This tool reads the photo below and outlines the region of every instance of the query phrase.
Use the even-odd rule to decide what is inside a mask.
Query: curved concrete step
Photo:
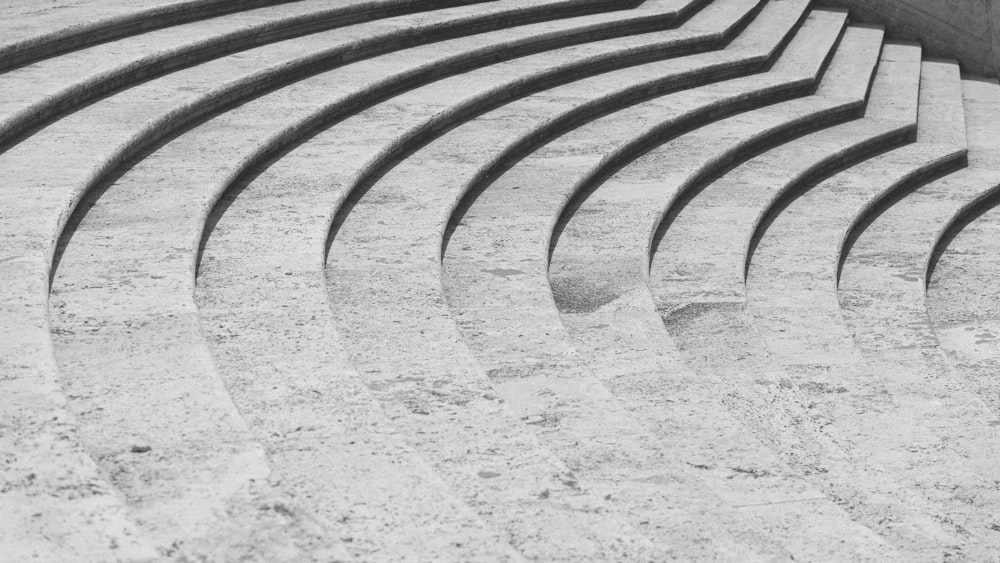
[[[58,54],[154,29],[271,5],[289,3],[293,0],[134,0],[124,4],[116,0],[58,0],[41,4],[34,0],[8,0],[0,10],[0,31],[4,35],[0,47],[0,72],[30,64]]]
[[[940,61],[923,62],[917,143],[874,157],[799,194],[796,200],[777,205],[769,214],[775,215],[755,251],[747,282],[748,309],[774,357],[834,424],[846,429],[860,448],[889,452],[916,484],[912,488],[929,496],[949,518],[969,533],[962,552],[977,559],[995,550],[996,534],[989,529],[990,516],[969,507],[964,499],[973,496],[990,505],[989,468],[993,465],[990,432],[973,432],[984,416],[967,404],[948,413],[949,429],[941,428],[942,407],[931,401],[922,403],[912,399],[913,393],[900,386],[898,372],[866,364],[862,352],[854,346],[850,330],[841,318],[836,291],[836,276],[841,244],[859,216],[878,203],[964,165],[965,132],[958,64]],[[960,444],[963,455],[948,448],[913,448],[914,443]],[[953,392],[948,407],[961,404]],[[967,428],[959,437],[950,426]],[[957,491],[951,498],[936,491]]]
[[[199,103],[213,102],[218,104],[254,94],[246,85],[253,84],[254,76],[227,90],[228,98],[202,94],[207,88],[194,86],[200,81],[207,86],[228,76],[238,77],[267,61],[239,56],[154,81],[89,107],[36,134],[0,157],[0,163],[9,179],[4,192],[4,245],[3,278],[8,281],[3,331],[17,359],[10,373],[17,382],[10,387],[26,394],[33,388],[36,396],[45,396],[45,379],[54,373],[45,314],[49,256],[52,251],[53,242],[77,199],[123,160],[137,153],[143,146],[184,125],[194,111],[207,111]],[[280,65],[289,55],[301,57],[302,52],[282,52],[288,44],[267,49],[275,58],[277,72],[270,73],[290,81],[301,76],[302,72],[281,74],[290,65]],[[37,154],[58,155],[58,160],[50,158],[51,169],[37,170]],[[517,11],[517,18],[549,15],[543,10]],[[177,93],[185,93],[196,101],[187,107]],[[468,15],[460,13],[451,16],[459,21],[471,21]],[[38,185],[48,186],[43,195],[34,192]],[[396,25],[412,29],[405,18]],[[65,469],[80,463],[71,462],[64,465],[52,464]],[[424,23],[434,25],[434,19],[422,17]],[[126,458],[131,446],[124,444]],[[31,537],[34,532],[26,531],[23,537]],[[159,114],[174,107],[173,113]],[[92,534],[99,538],[104,532]]]
[[[940,346],[949,355],[955,376],[965,387],[974,392],[996,413],[1000,413],[1000,396],[995,367],[999,364],[995,341],[998,315],[994,297],[995,278],[991,276],[997,267],[994,251],[996,243],[993,236],[997,219],[996,198],[989,198],[969,209],[965,215],[954,216],[945,223],[950,227],[941,229],[943,234],[935,243],[934,253],[925,280],[927,287],[926,302],[931,323]],[[1000,152],[996,140],[1000,117],[1000,87],[995,80],[964,80],[963,85],[970,149],[969,166],[983,169],[1000,170]]]
[[[805,6],[805,0],[489,1],[375,0],[368,2],[187,1],[7,0],[0,21],[24,52],[0,60],[1,118],[15,116],[0,155],[0,277],[6,289],[0,297],[0,493],[8,516],[0,524],[0,546],[18,560],[381,560],[890,559],[991,558],[995,497],[985,480],[993,473],[987,365],[964,364],[957,333],[941,346],[918,291],[937,264],[926,253],[945,254],[941,315],[971,290],[987,296],[989,261],[958,266],[956,253],[996,244],[979,232],[1000,194],[996,172],[973,168],[929,184],[950,193],[913,189],[961,153],[927,140],[961,136],[954,100],[923,80],[917,143],[874,158],[825,182],[782,187],[822,151],[784,149],[785,161],[760,157],[768,148],[860,115],[881,34],[852,27],[813,96],[818,57],[772,59],[785,35],[748,42],[759,24],[802,29],[786,51],[827,49],[834,37],[809,21],[777,24],[772,15]],[[659,316],[645,278],[664,211],[668,228],[707,200],[701,186],[735,178],[734,163],[753,158],[763,169],[736,189],[774,179],[749,206],[737,243],[752,290],[747,308],[726,313],[746,331],[697,315],[673,315],[680,351]],[[805,291],[780,292],[814,271],[794,258],[827,262],[838,247],[849,284],[847,320],[812,339],[823,319],[837,320],[831,299],[795,315],[788,303],[806,303]],[[844,415],[873,405],[909,414],[905,437],[898,416],[864,414],[893,431],[888,444],[916,463],[902,482],[866,457],[876,432]],[[839,231],[814,255],[779,246],[810,208],[840,180],[865,185],[817,212],[819,232]],[[880,387],[847,381],[855,400],[795,385],[801,361],[811,361],[803,377],[882,376],[912,404],[888,403]],[[908,113],[912,89],[873,95],[872,111]],[[958,307],[953,318],[985,335],[980,315]],[[747,337],[731,356],[715,356],[719,337]],[[546,290],[546,252],[553,261],[558,315]],[[53,258],[58,267],[50,331],[47,302]],[[449,314],[456,311],[483,324],[461,333]],[[926,225],[893,217],[886,209],[928,214]],[[855,241],[870,249],[901,249],[899,256],[857,255]],[[897,295],[889,277],[923,271]],[[711,257],[739,272],[739,252]],[[904,232],[872,243],[883,222]],[[987,120],[969,118],[974,148]],[[902,311],[906,327],[890,326],[888,312]],[[868,258],[887,276],[865,277]],[[908,253],[905,237],[913,235],[923,250]],[[707,238],[684,241],[697,256]],[[199,242],[206,243],[198,288]],[[961,496],[936,485],[960,483]],[[871,38],[874,50],[849,52]],[[702,9],[684,28],[667,30]]]
[[[371,269],[375,272],[369,273],[369,269],[361,269],[364,264],[364,255],[368,252],[372,252],[377,256],[384,255],[384,251],[369,243],[359,241],[358,236],[368,236],[347,231],[349,235],[345,233],[344,226],[336,232],[331,253],[331,263],[335,265],[331,267],[330,274],[333,284],[339,286],[338,282],[343,277],[347,277],[346,281],[340,282],[352,289],[344,291],[350,295],[342,296],[338,294],[334,295],[334,310],[341,320],[341,325],[344,332],[345,345],[351,353],[356,365],[367,377],[371,377],[376,368],[369,366],[372,360],[380,359],[381,353],[397,359],[400,364],[389,367],[382,365],[377,366],[378,372],[387,372],[385,376],[390,376],[395,379],[402,376],[394,372],[402,369],[404,375],[418,368],[422,372],[431,366],[414,366],[418,362],[409,359],[416,356],[422,360],[427,351],[399,350],[404,337],[388,337],[386,344],[376,344],[376,349],[366,350],[359,341],[361,334],[368,342],[376,342],[387,337],[379,330],[385,330],[385,325],[392,326],[388,321],[382,320],[386,313],[403,306],[396,299],[405,299],[405,296],[381,295],[384,291],[375,282],[363,283],[358,283],[358,279],[367,279],[371,276],[378,277],[379,273],[377,267]],[[656,83],[656,79],[648,78],[655,75],[656,68],[667,68],[666,63],[653,63],[655,64],[641,66],[602,75],[576,83],[545,92],[537,97],[531,97],[521,100],[494,112],[486,114],[485,118],[494,123],[496,118],[499,113],[510,111],[519,112],[537,103],[536,98],[557,99],[554,92],[563,91],[570,92],[575,84],[582,84],[585,88],[596,89],[605,83],[617,85],[610,89],[611,93],[617,90],[628,94],[634,90],[638,90],[640,85]],[[408,197],[405,193],[388,195],[383,194],[373,197],[372,191],[368,191],[357,204],[353,204],[350,208],[350,214],[346,215],[345,224],[349,225],[356,220],[361,221],[364,226],[365,231],[372,228],[379,228],[376,223],[370,224],[365,223],[369,217],[375,221],[391,221],[391,213],[405,212],[407,204],[403,203]],[[516,464],[505,460],[497,452],[490,455],[494,460],[484,459],[483,463],[491,463],[499,466],[493,473],[499,473],[492,476],[491,481],[499,483],[498,487],[509,487],[513,484],[520,488],[529,483],[539,481],[541,476],[527,477],[527,468],[519,470],[506,470],[507,466]],[[378,190],[381,182],[388,178],[393,178],[398,174],[405,177],[411,174],[409,167],[415,162],[419,162],[429,154],[434,159],[440,154],[433,149],[455,152],[455,145],[449,143],[451,134],[455,131],[468,130],[467,126],[463,125],[446,136],[418,152],[392,170],[375,185],[372,190]],[[420,318],[431,317],[432,322],[426,321],[414,323],[408,320],[406,325],[414,325],[413,332],[421,332],[421,339],[437,349],[444,344],[440,342],[434,344],[435,336],[439,340],[446,340],[440,336],[441,327],[448,327],[451,322],[446,313],[437,313],[440,321],[432,317],[430,312],[419,314]],[[433,215],[435,207],[430,207],[427,216],[432,222],[430,226],[431,230],[424,235],[420,235],[420,239],[424,239],[436,232],[440,235],[438,227],[432,226],[447,218],[447,208],[454,202],[452,198],[461,193],[449,195],[449,191],[441,191],[437,201],[444,206],[440,211],[443,217],[435,220]],[[554,546],[554,531],[547,523],[544,529],[547,537],[534,540],[537,544],[527,546],[531,553],[559,553],[558,557],[571,557],[572,553],[563,554],[557,551],[552,551]],[[579,549],[580,556],[590,557],[599,556],[600,550],[621,549],[612,542],[602,538],[596,545],[585,545],[586,536],[583,536],[584,541],[579,541],[580,545],[572,549]],[[412,392],[425,393],[405,377],[403,382],[394,384],[377,382],[376,386],[379,391],[391,391],[399,397],[401,392],[400,388],[404,385],[415,388]],[[729,12],[728,18],[739,17],[731,8],[736,7],[744,11],[753,4],[733,2],[716,4],[723,9],[722,14]],[[690,23],[690,27],[698,28],[698,21],[712,22],[719,16],[718,12],[712,18],[712,13],[705,13],[712,8],[708,8],[705,12],[699,13]],[[433,401],[430,405],[418,404],[410,404],[409,409],[436,409],[441,408],[440,399],[429,398]],[[549,487],[553,489],[551,493],[546,493],[542,496],[562,497],[565,493],[555,488],[565,489],[566,485],[562,485],[554,481]],[[516,428],[521,435],[512,437],[520,441],[528,440],[530,444],[533,439],[518,425],[504,432],[511,433]],[[422,447],[422,449],[431,449],[432,455],[436,458],[442,454],[438,452],[443,445],[431,443]],[[471,421],[467,423],[478,432],[488,435],[492,432],[485,430],[483,421],[478,421],[473,425]],[[405,268],[392,267],[390,272],[384,274],[392,276],[397,275],[402,276],[413,275],[407,273]],[[688,24],[682,30],[678,30],[677,39],[684,40],[685,34],[695,33],[694,37],[703,32],[688,32]],[[497,448],[489,445],[489,441],[477,438],[477,449]],[[509,516],[503,515],[499,525],[509,529],[512,525]],[[583,95],[584,99],[574,102],[579,104],[594,95],[580,88],[578,96]],[[581,534],[594,534],[593,524],[586,524],[586,529],[581,525]],[[459,169],[467,169],[472,166],[471,171],[475,172],[477,159],[473,159],[469,164]],[[411,310],[425,306],[421,303],[407,303],[406,307]],[[450,359],[448,363],[455,362],[455,367],[447,368],[453,370],[457,368],[468,369],[457,363],[458,359]],[[381,200],[386,199],[394,204],[392,209],[387,209]],[[459,487],[465,490],[469,490],[470,484],[458,481]],[[540,503],[538,510],[548,511],[548,502]],[[453,383],[454,389],[448,393],[462,393],[457,383]],[[523,532],[515,528],[510,531],[518,537],[522,537]],[[433,432],[453,432],[461,428],[453,429],[444,428]],[[393,334],[400,332],[407,332],[406,326],[393,330]],[[394,412],[407,405],[390,405]],[[457,164],[466,160],[465,157],[457,162],[453,156],[447,159]],[[344,249],[340,251],[344,256],[338,256],[338,243],[343,245]],[[443,468],[454,475],[455,468],[446,466]],[[449,354],[444,354],[443,357],[462,352],[460,348]],[[421,103],[419,98],[414,98],[414,102],[418,107]],[[497,503],[509,503],[507,499],[498,499]],[[435,362],[438,358],[427,358],[428,363]],[[353,266],[359,271],[344,271]],[[578,486],[575,477],[570,487]],[[403,96],[398,102],[405,102],[408,96]],[[392,298],[394,305],[390,306],[386,301]],[[409,417],[413,417],[413,411],[405,413]],[[357,287],[368,288],[358,292]],[[428,423],[420,421],[421,428]],[[435,250],[430,256],[434,256],[439,253]],[[385,346],[392,346],[390,350],[386,351]],[[520,482],[511,480],[521,477]],[[522,546],[518,546],[523,552],[526,548]],[[406,107],[411,107],[415,104],[406,104]],[[601,529],[601,535],[608,533]],[[715,27],[719,26],[719,22],[714,22]],[[450,478],[456,480],[459,476],[454,476]],[[459,416],[458,412],[450,416]],[[392,180],[391,187],[397,180]],[[489,382],[483,377],[487,386]],[[512,106],[515,110],[507,110]],[[419,277],[425,275],[418,272]],[[631,83],[625,82],[626,77]],[[415,252],[420,247],[414,247]],[[510,456],[509,452],[503,456]],[[577,543],[570,540],[570,544]],[[441,93],[446,92],[442,88]],[[588,493],[588,497],[594,493]],[[446,83],[441,86],[447,87]],[[349,273],[354,276],[348,277]],[[495,424],[491,421],[489,425]],[[363,180],[361,185],[365,185]]]
[[[999,193],[997,171],[971,166],[904,194],[890,205],[876,208],[873,217],[866,218],[843,264],[840,289],[842,311],[867,362],[885,383],[888,392],[923,425],[937,431],[937,436],[907,438],[930,455],[954,456],[963,462],[949,465],[949,471],[938,479],[944,482],[959,480],[979,485],[985,492],[967,486],[968,491],[954,499],[955,486],[940,486],[929,491],[955,506],[955,520],[965,525],[972,538],[965,550],[970,558],[988,559],[995,552],[996,526],[989,483],[995,483],[997,475],[995,462],[997,443],[993,420],[996,416],[960,363],[952,366],[928,316],[925,295],[928,261],[950,224]],[[989,149],[995,134],[984,144],[974,133],[985,115],[968,114],[969,164],[994,161]]]
[[[604,350],[604,367],[613,363],[620,350],[626,358],[645,357],[648,364],[662,368],[672,367],[676,353],[665,341],[662,325],[649,318],[651,307],[644,285],[647,245],[662,209],[689,186],[740,156],[740,149],[759,147],[771,137],[786,138],[802,128],[801,124],[838,107],[851,109],[850,102],[826,96],[843,92],[857,104],[863,100],[872,66],[862,73],[856,62],[866,56],[873,66],[882,33],[873,30],[851,29],[845,39],[846,49],[834,58],[817,95],[742,114],[705,127],[671,141],[611,177],[581,204],[581,211],[569,223],[555,247],[552,281],[557,302],[564,313],[564,320],[588,344]],[[799,453],[816,446],[792,446],[802,439],[788,433],[789,423],[761,417],[756,413],[773,411],[770,399],[748,381],[730,388],[734,381],[716,380],[710,370],[699,372],[701,379],[727,386],[724,393],[708,384],[702,392],[721,397],[732,412],[797,469],[813,474],[808,461],[798,457]],[[890,536],[897,532],[883,525],[881,498],[869,497],[865,505],[855,492],[852,516]],[[841,481],[834,498],[840,498],[859,484]],[[594,233],[600,251],[590,255],[585,240]],[[813,475],[814,483],[826,490],[831,490],[826,480]],[[911,523],[925,524],[922,514],[908,515]],[[620,322],[623,328],[617,334],[610,328]],[[609,366],[609,377],[623,373]],[[852,53],[852,32],[858,40]],[[591,178],[605,178],[599,169]],[[856,78],[844,82],[845,74]],[[925,522],[933,530],[936,526],[931,522]],[[866,31],[869,41],[865,49]]]
[[[846,552],[878,560],[891,552],[871,532],[852,525],[846,516],[814,490],[786,488],[783,498],[774,494],[782,485],[732,484],[735,470],[706,483],[696,465],[706,460],[690,458],[691,444],[683,444],[682,424],[673,424],[667,436],[651,434],[637,424],[628,422],[630,417],[607,392],[591,384],[581,389],[553,381],[572,373],[575,385],[593,376],[561,325],[546,283],[546,251],[549,229],[565,200],[572,195],[576,179],[601,162],[604,156],[642,129],[658,129],[662,136],[714,114],[739,110],[740,102],[765,103],[769,96],[782,96],[780,85],[797,86],[815,79],[843,25],[843,14],[822,13],[809,18],[770,73],[731,80],[654,99],[592,121],[545,145],[472,194],[475,198],[452,218],[452,233],[444,255],[444,285],[447,298],[471,347],[495,379],[511,379],[510,388],[543,387],[553,398],[528,416],[546,420],[548,438],[575,445],[568,454],[579,475],[613,475],[626,483],[611,486],[612,496],[653,525],[674,530],[673,535],[703,544],[711,535],[710,552],[699,546],[678,544],[678,555],[692,559],[725,557],[726,550],[759,558],[775,548],[770,538],[778,539],[797,558],[815,559]],[[740,53],[775,40],[775,14],[767,9],[729,49]],[[663,474],[674,485],[667,491],[658,480],[653,488],[649,474]],[[784,503],[784,514],[772,507],[746,507],[771,501]],[[662,497],[686,509],[663,510]],[[649,449],[672,453],[667,457],[649,457]],[[767,498],[750,498],[763,489],[773,493]],[[733,511],[727,503],[745,505]],[[806,499],[797,507],[791,498]],[[809,536],[811,546],[799,541]],[[726,505],[715,494],[726,496]],[[609,448],[617,453],[611,461]]]
[[[184,135],[136,165],[96,200],[97,207],[89,211],[79,229],[75,229],[54,286],[58,303],[66,303],[76,311],[66,311],[63,325],[71,326],[109,315],[107,309],[83,310],[96,291],[125,296],[113,297],[121,310],[138,311],[143,318],[174,309],[186,310],[189,304],[187,282],[205,212],[223,188],[270,153],[277,153],[320,123],[334,121],[353,108],[350,101],[365,94],[371,99],[378,96],[372,74],[412,75],[414,69],[433,68],[436,56],[442,63],[475,45],[510,39],[499,33],[446,42],[375,60],[376,70],[348,67],[313,78],[247,104]],[[279,472],[295,481],[296,491],[316,500],[313,507],[335,522],[345,515],[345,510],[322,503],[319,498],[337,498],[338,493],[314,465],[295,466],[294,461],[310,459],[284,440],[273,440],[273,432],[287,433],[303,419],[283,417],[281,413],[261,412],[260,393],[249,396],[240,388],[239,399],[256,415],[265,415],[256,431],[283,460]],[[453,94],[456,80],[473,85],[487,77],[510,82],[493,85],[475,99],[497,91],[530,86],[523,78],[555,76],[573,62],[595,63],[600,53],[594,44],[579,48],[555,51],[546,56],[526,57],[476,76],[461,75],[439,93]],[[435,525],[445,547],[449,547],[442,523],[427,522],[443,510],[414,500],[413,508],[432,512],[410,523],[401,508],[387,502],[346,515],[357,518],[351,549],[368,550],[379,526],[394,528],[401,539],[407,534],[399,527]],[[647,48],[669,46],[667,39],[662,34],[602,42],[604,55],[623,58]],[[106,231],[101,216],[120,221],[126,215],[130,227],[109,245],[100,238]],[[104,280],[115,272],[120,280],[145,275],[154,280],[140,289],[116,287]],[[376,107],[364,125],[347,138],[352,143],[384,118],[384,108]],[[170,351],[180,358],[198,357],[199,341],[193,334],[187,344]],[[130,377],[162,369],[175,370],[181,362],[161,362],[152,366],[133,366]],[[357,498],[365,490],[351,491],[357,484],[346,480],[338,494],[355,496],[355,506],[366,504]],[[482,547],[475,539],[475,523],[467,523],[469,537],[460,542],[471,550]],[[566,20],[562,27],[593,26],[595,17]],[[192,363],[184,371],[189,378],[212,372],[208,365],[196,370]],[[99,247],[93,254],[80,254],[86,261],[74,262],[74,255],[91,246]],[[230,383],[239,388],[243,375],[230,371]],[[358,83],[356,91],[337,92],[339,86]],[[310,439],[323,439],[326,428],[320,426]],[[344,416],[323,405],[324,416]],[[357,458],[356,473],[364,470],[364,457]],[[410,534],[415,539],[426,537],[427,529]],[[712,33],[699,32],[690,36],[712,39]],[[551,24],[539,37],[552,36]],[[525,76],[519,81],[512,71],[518,69]],[[73,346],[73,338],[63,338],[65,346]],[[415,105],[405,101],[398,102],[415,111]],[[434,102],[428,109],[437,111],[441,106]],[[169,378],[172,386],[179,384],[176,376]],[[650,3],[663,9],[670,3]],[[189,321],[185,330],[196,333]],[[420,90],[410,98],[421,100]],[[379,518],[389,518],[390,524],[379,522]],[[283,253],[288,245],[275,247]],[[56,331],[72,330],[61,325]],[[490,537],[483,531],[482,542]]]
[[[579,212],[572,217],[554,249],[552,277],[553,288],[566,322],[588,346],[605,350],[603,363],[609,374],[624,375],[614,364],[632,365],[639,358],[646,358],[642,365],[661,365],[672,360],[676,352],[665,348],[654,322],[648,319],[650,308],[643,295],[647,242],[650,236],[649,226],[657,221],[663,207],[682,189],[664,187],[662,162],[671,162],[669,186],[685,186],[685,178],[697,180],[699,172],[705,174],[702,160],[724,164],[727,160],[705,152],[705,147],[716,147],[723,156],[746,143],[753,147],[755,138],[767,138],[768,128],[760,117],[768,115],[766,110],[731,119],[739,127],[731,128],[726,144],[718,141],[728,137],[707,126],[704,136],[698,131],[688,135],[693,139],[688,143],[674,141],[656,151],[632,172],[612,177],[580,204]],[[882,518],[878,513],[882,507],[858,505],[851,511],[857,518],[875,527]],[[790,101],[772,108],[772,116],[777,117],[777,132],[786,120],[794,122],[796,114]],[[598,169],[588,180],[605,178],[607,174]],[[839,60],[842,65],[853,66],[856,56]],[[692,163],[691,171],[685,174],[685,154]],[[647,349],[660,353],[654,364]],[[830,71],[836,76],[838,61],[835,57]],[[899,533],[883,527],[883,532],[890,536]],[[623,326],[616,335],[613,328],[617,323]],[[717,129],[726,132],[724,121]],[[760,423],[754,421],[751,425],[760,430]],[[775,428],[772,432],[777,434],[785,430]],[[740,132],[748,139],[740,142]],[[636,334],[651,334],[644,339]],[[740,418],[752,420],[746,413]],[[779,452],[790,448],[778,446]]]
[[[922,426],[938,431],[939,439],[916,442],[912,447],[930,452],[947,444],[940,456],[957,455],[973,468],[967,472],[952,467],[937,480],[946,481],[960,479],[971,482],[969,496],[952,497],[950,488],[926,490],[939,503],[952,503],[956,521],[967,523],[963,534],[981,534],[989,541],[994,541],[990,519],[977,518],[979,511],[989,511],[991,492],[978,493],[976,487],[987,489],[996,479],[995,464],[976,464],[983,457],[995,459],[996,441],[987,406],[950,374],[950,367],[930,324],[924,302],[924,273],[927,261],[942,226],[965,207],[996,191],[1000,179],[995,172],[972,168],[959,171],[920,187],[881,213],[857,238],[845,260],[841,276],[839,295],[842,312],[869,368],[880,377],[895,400],[905,405]],[[978,421],[974,426],[967,426],[970,420]],[[973,552],[971,557],[986,556]]]
[[[751,240],[764,211],[785,190],[802,181],[823,176],[839,166],[879,149],[884,139],[896,144],[907,139],[915,126],[920,49],[899,45],[886,45],[865,117],[795,139],[741,164],[708,185],[676,201],[667,212],[666,232],[654,245],[659,248],[652,263],[650,282],[657,306],[685,361],[699,374],[716,374],[744,382],[740,389],[756,402],[767,401],[775,418],[763,424],[751,422],[760,437],[781,451],[796,451],[798,458],[790,462],[810,475],[815,485],[836,498],[849,498],[853,516],[881,532],[912,557],[931,557],[951,541],[949,528],[938,523],[938,512],[923,499],[913,498],[908,489],[853,449],[846,437],[826,427],[827,421],[769,355],[743,306],[743,278]],[[631,173],[649,176],[656,161],[647,157]],[[709,136],[685,146],[713,146]],[[885,512],[893,513],[893,523],[886,526]],[[754,132],[767,127],[747,127]]]
[[[878,544],[867,530],[859,533],[837,507],[822,505],[822,494],[806,484],[770,452],[754,444],[755,440],[721,408],[719,392],[678,362],[644,284],[646,247],[659,197],[667,201],[672,193],[650,176],[646,183],[619,184],[614,177],[581,203],[553,249],[551,278],[564,323],[577,339],[580,351],[592,368],[630,407],[658,425],[673,447],[724,498],[755,518],[771,524],[771,535],[781,539],[798,557],[823,558],[849,550],[842,543],[844,534],[855,534],[859,553]],[[553,142],[549,163],[540,158],[520,178],[518,193],[540,176],[542,168],[560,171],[544,178],[545,189],[565,184],[564,198],[607,176],[622,159],[671,138],[659,125],[613,131],[626,139],[600,162],[575,161],[557,166],[559,154],[587,154]],[[850,28],[828,72],[838,78],[845,67],[855,63],[866,47],[877,52],[881,35]],[[711,99],[715,86],[689,91],[693,99]],[[789,72],[802,64],[782,58],[773,70]],[[733,480],[733,474],[753,471],[754,480]],[[664,100],[679,106],[684,98],[676,95]],[[643,122],[623,111],[623,122]],[[712,445],[706,447],[700,436],[713,435]],[[818,34],[804,30],[799,33],[814,41]],[[731,84],[749,88],[749,78]],[[722,439],[726,445],[724,457],[718,454]]]
[[[0,149],[8,147],[19,139],[69,113],[101,98],[161,75],[216,58],[266,44],[374,19],[385,18],[415,11],[426,3],[412,0],[373,3],[367,0],[351,0],[331,8],[330,3],[322,0],[301,0],[293,2],[170,27],[76,51],[0,74]],[[435,6],[440,9],[469,2],[457,0]]]
[[[53,382],[56,378],[51,364],[37,367],[32,378],[7,379],[6,374],[17,372],[17,364],[32,357],[22,352],[21,342],[7,340],[4,345],[4,357],[0,359],[0,372],[6,375],[0,382],[0,447],[4,461],[0,469],[4,515],[0,522],[0,533],[5,559],[12,561],[62,561],[69,562],[154,560],[158,553],[133,522],[121,495],[108,481],[80,443],[75,421],[65,408],[65,396]]]
[[[80,227],[73,230],[70,248],[97,246],[97,251],[74,263],[74,252],[68,252],[56,278],[54,306],[66,309],[56,332],[63,333],[88,322],[98,323],[116,313],[106,307],[88,310],[86,302],[100,292],[116,304],[115,308],[137,320],[183,311],[190,317],[188,280],[205,211],[231,178],[239,175],[259,155],[258,144],[264,139],[269,150],[277,151],[311,129],[301,124],[330,121],[351,109],[350,100],[374,93],[387,69],[392,68],[392,57],[382,57],[374,69],[349,67],[320,76],[251,103],[185,135],[137,165],[96,199],[99,210],[89,210]],[[137,373],[147,373],[146,380],[168,380],[171,387],[186,385],[179,375],[191,378],[213,371],[204,361],[196,326],[187,318],[178,323],[178,330],[188,338],[167,351],[178,361],[161,361],[147,366],[132,364],[129,379],[138,380]],[[416,70],[434,68],[434,51],[442,62],[490,39],[502,45],[512,34],[496,33],[495,37],[481,36],[429,46],[424,54],[410,51],[395,57],[396,73],[404,77]],[[102,219],[91,219],[101,213],[120,221],[122,215],[129,216],[129,228],[110,245],[101,238],[106,231]],[[629,54],[634,47],[664,47],[662,38],[625,39],[605,47],[610,54]],[[83,354],[93,354],[94,342],[80,352],[74,352],[75,337],[61,337],[64,364],[86,360]],[[105,329],[104,346],[113,346],[117,338],[125,338],[137,346],[156,346],[155,340],[121,335]],[[106,281],[114,271],[120,281],[147,274],[152,281],[138,290]],[[562,59],[595,62],[594,48],[564,54]],[[564,29],[594,25],[595,17],[567,20]],[[358,89],[332,98],[328,93],[347,83],[358,83]],[[551,40],[557,30],[551,25],[534,31],[541,40]],[[556,56],[523,66],[535,70],[560,62]],[[175,203],[184,185],[191,191],[191,197],[181,199],[182,205]],[[79,373],[72,384],[87,388],[88,379]],[[193,411],[211,413],[210,407],[224,406],[213,401]],[[110,414],[110,395],[102,396],[105,416]],[[471,538],[462,542],[472,550],[483,547]],[[163,429],[147,431],[162,438],[170,434]],[[116,401],[127,400],[129,396],[124,386]],[[218,162],[232,162],[236,166],[220,170]],[[175,223],[190,216],[186,230]],[[91,371],[91,377],[108,378],[106,373]],[[116,353],[111,349],[101,361],[107,362]],[[663,11],[670,3],[651,3]],[[147,374],[165,370],[169,371],[153,378]],[[242,137],[232,137],[232,130],[241,130]],[[274,112],[274,107],[285,107],[285,113]],[[112,364],[127,366],[125,359]],[[188,248],[188,253],[178,253],[178,248]],[[478,540],[489,542],[488,533]],[[157,423],[169,427],[169,419]],[[143,426],[136,422],[131,431]],[[381,508],[399,510],[387,505]]]

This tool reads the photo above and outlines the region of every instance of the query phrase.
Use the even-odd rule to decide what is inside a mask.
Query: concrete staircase
[[[124,3],[107,0],[7,1],[0,7],[0,174],[0,561],[995,561],[1000,553],[1000,311],[996,281],[1000,275],[1000,84],[962,74],[956,61],[924,58],[919,44],[886,40],[882,30],[805,0],[146,0]]]

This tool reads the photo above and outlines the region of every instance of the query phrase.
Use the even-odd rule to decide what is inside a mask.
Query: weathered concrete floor
[[[962,75],[956,62],[923,58],[919,44],[885,41],[882,30],[800,0],[518,0],[184,1],[0,1],[0,460],[0,561],[993,561],[1000,550],[1000,384],[997,229],[1000,224],[1000,84]]]

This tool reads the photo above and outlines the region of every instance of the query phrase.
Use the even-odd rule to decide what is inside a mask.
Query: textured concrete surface
[[[132,2],[7,0],[0,10],[0,387],[0,561],[991,561],[1000,547],[996,419],[995,227],[1000,178],[996,133],[1000,88],[908,43],[891,42],[843,10],[815,9],[808,0],[561,0]]]
[[[843,550],[845,518],[824,504],[820,493],[807,487],[745,486],[743,471],[751,470],[752,462],[737,465],[738,469],[720,468],[716,476],[693,467],[712,460],[679,455],[681,449],[693,449],[676,435],[677,426],[652,434],[640,427],[623,427],[626,416],[608,404],[607,392],[599,386],[574,390],[559,382],[557,374],[571,371],[579,383],[595,376],[564,331],[548,294],[546,279],[546,254],[549,228],[580,177],[636,132],[639,124],[646,128],[682,127],[684,118],[725,102],[738,91],[748,95],[757,87],[763,92],[776,81],[810,78],[806,64],[820,65],[843,22],[840,14],[816,14],[806,24],[769,74],[701,87],[642,103],[579,127],[519,162],[490,185],[457,217],[444,258],[446,296],[469,342],[495,378],[512,379],[511,387],[523,387],[527,376],[550,397],[541,416],[551,420],[548,432],[565,434],[586,423],[593,429],[587,432],[602,447],[610,443],[619,451],[633,451],[632,458],[616,458],[616,474],[642,483],[642,472],[656,471],[670,476],[676,490],[665,493],[674,498],[683,495],[707,512],[703,517],[716,525],[698,524],[709,535],[717,554],[725,547],[726,519],[761,523],[761,531],[777,538],[797,557],[816,558],[834,545]],[[774,40],[773,28],[752,26],[737,41],[743,49],[754,41]],[[571,455],[597,470],[611,465],[583,447],[575,446]],[[644,447],[671,453],[672,458],[638,464]],[[605,215],[594,222],[615,231],[613,221]],[[775,502],[786,503],[780,515],[765,506]],[[861,553],[870,548],[863,538],[856,543]],[[708,556],[704,552],[690,551],[688,557]],[[803,537],[812,537],[810,546],[798,542]],[[746,545],[737,548],[741,554],[752,553]],[[790,504],[800,498],[802,511]],[[705,426],[725,426],[711,420]],[[828,532],[832,543],[823,545]],[[624,391],[621,385],[608,390]]]

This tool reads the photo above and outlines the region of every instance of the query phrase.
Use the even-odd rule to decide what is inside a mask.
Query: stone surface
[[[999,548],[995,381],[995,204],[1000,201],[996,131],[1000,92],[995,81],[960,75],[955,61],[928,58],[916,43],[883,42],[883,31],[842,10],[814,9],[807,0],[526,0],[176,1],[10,0],[0,3],[0,502],[0,560],[23,561],[827,561],[989,561]],[[965,30],[979,39],[990,34],[985,18]]]

